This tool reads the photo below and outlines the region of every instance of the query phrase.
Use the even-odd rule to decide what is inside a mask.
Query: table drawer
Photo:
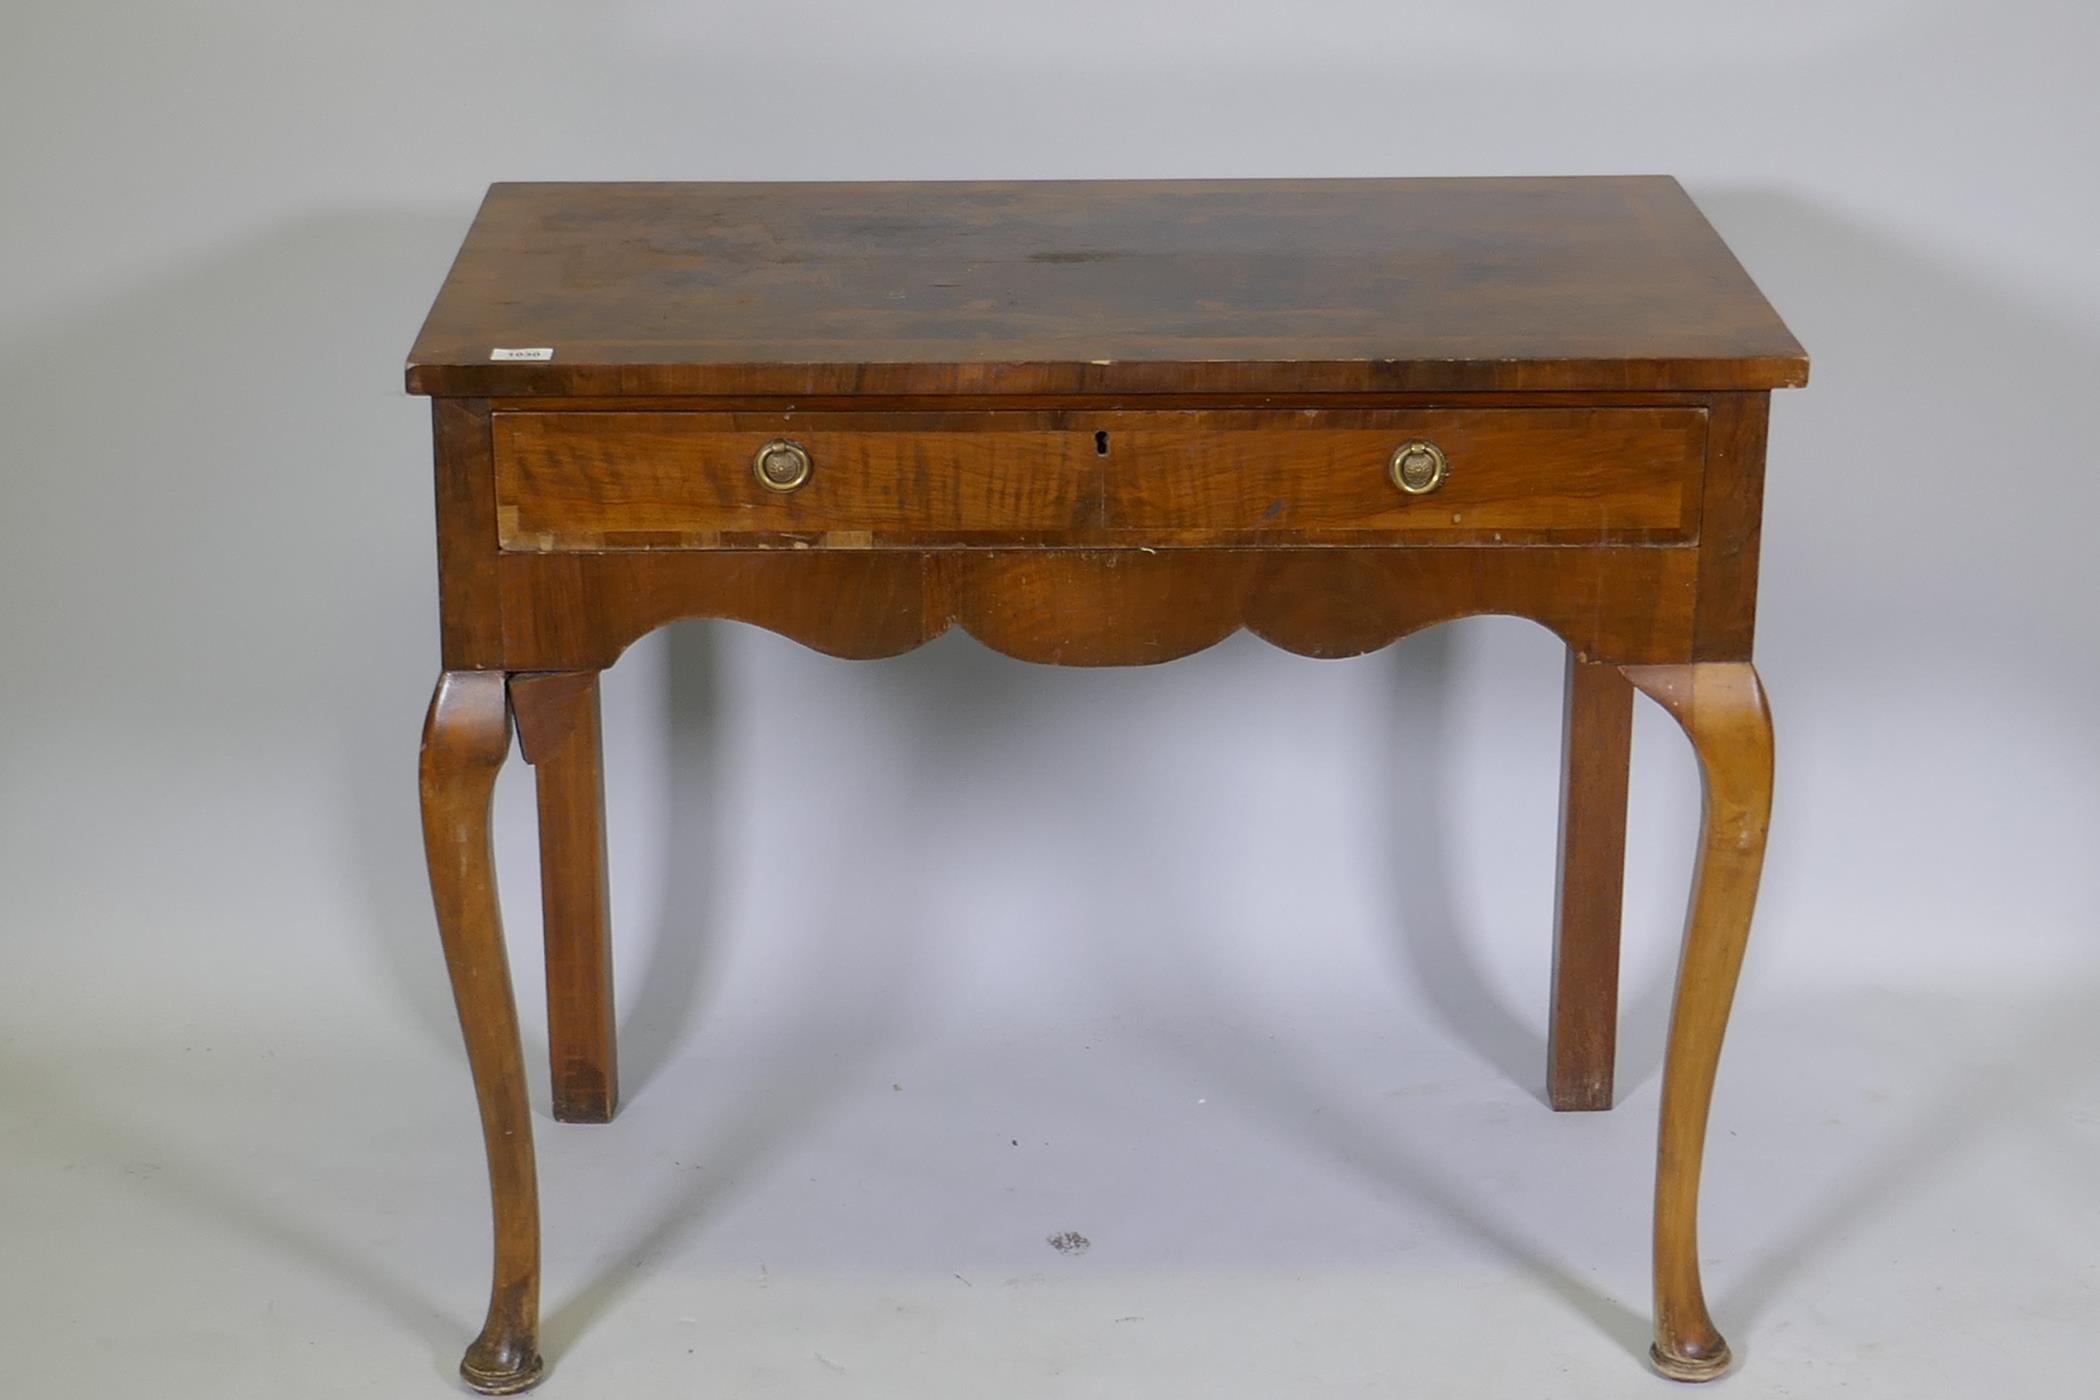
[[[492,418],[500,542],[509,551],[802,546],[861,548],[983,544],[1181,545],[1326,543],[1495,544],[1685,543],[1697,537],[1707,413],[1698,407],[1456,408],[1389,410],[1207,410],[897,413],[503,410]],[[775,441],[797,449],[774,459],[778,489],[762,480],[755,457]],[[1395,464],[1406,444],[1434,446]]]

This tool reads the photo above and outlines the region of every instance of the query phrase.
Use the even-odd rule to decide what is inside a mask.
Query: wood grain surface
[[[605,837],[601,722],[597,671],[519,673],[510,678],[510,699],[523,757],[534,768],[539,831],[549,1056],[554,1117],[563,1122],[610,1122],[618,1105],[615,1003],[611,946],[609,877]]]
[[[1405,540],[1427,544],[1678,543],[1696,538],[1707,413],[1697,408],[1537,408],[1375,410],[893,413],[497,412],[493,421],[498,527],[504,549],[525,551],[809,546],[859,548],[960,544],[1264,545]],[[1445,480],[1433,491],[1411,496],[1392,482],[1388,459],[1402,443],[1433,441],[1449,459]],[[814,463],[807,483],[789,492],[768,489],[751,468],[760,446],[783,437],[806,448]]]
[[[1697,1232],[1698,1200],[1708,1122],[1720,1053],[1750,930],[1769,827],[1774,766],[1772,724],[1760,677],[1748,662],[1625,667],[1625,678],[1671,713],[1693,744],[1702,770],[1703,805],[1699,853],[1692,884],[1665,1059],[1658,1141],[1654,1231],[1654,1342],[1650,1354],[1660,1372],[1674,1379],[1698,1381],[1724,1374],[1731,1362],[1731,1351],[1711,1319],[1702,1287]]]
[[[1571,649],[1566,662],[1556,919],[1548,1021],[1549,1103],[1560,1111],[1607,1111],[1613,1103],[1633,688],[1616,666],[1587,660]]]
[[[1806,356],[1682,188],[1667,176],[1554,178],[1064,182],[499,184],[491,188],[408,360],[410,391],[438,395],[636,394],[1281,393],[1520,389],[1764,389],[1806,382]],[[547,349],[545,363],[492,363],[496,350]]]
[[[1689,650],[1697,550],[1682,548],[1232,550],[727,551],[504,555],[501,561],[506,665],[518,670],[602,669],[641,635],[679,617],[726,617],[768,628],[833,656],[868,658],[901,654],[957,626],[1005,655],[1052,664],[1093,666],[1152,664],[1195,653],[1244,628],[1285,649],[1323,658],[1363,655],[1433,623],[1487,612],[1538,620],[1583,655],[1615,661],[1680,660]]]
[[[490,1298],[484,1326],[461,1360],[461,1376],[476,1389],[493,1395],[525,1390],[537,1382],[544,1367],[537,1348],[540,1256],[537,1174],[517,1015],[503,936],[495,873],[490,813],[496,777],[509,751],[511,735],[505,675],[491,670],[441,674],[427,712],[419,761],[422,825],[436,917],[480,1112],[491,1197],[494,1243]]]

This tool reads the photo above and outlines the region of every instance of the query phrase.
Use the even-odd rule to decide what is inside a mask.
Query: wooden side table
[[[609,1121],[617,1101],[596,676],[642,633],[681,616],[736,617],[845,658],[896,655],[957,625],[1007,655],[1068,666],[1162,663],[1246,629],[1310,657],[1359,655],[1442,619],[1498,611],[1536,619],[1568,644],[1563,841],[1548,1072],[1556,1109],[1610,1107],[1631,697],[1638,688],[1676,717],[1702,761],[1706,809],[1664,1070],[1655,1214],[1655,1365],[1679,1380],[1718,1376],[1730,1360],[1701,1295],[1694,1218],[1710,1092],[1760,876],[1773,774],[1770,723],[1751,654],[1769,390],[1806,382],[1807,357],[1679,186],[1667,178],[1560,179],[888,184],[529,184],[492,187],[410,356],[408,390],[433,397],[443,668],[422,737],[421,801],[433,895],[481,1112],[496,1222],[493,1299],[461,1371],[483,1393],[522,1391],[538,1379],[538,1221],[532,1133],[490,853],[490,798],[514,719],[538,789],[555,1116]]]

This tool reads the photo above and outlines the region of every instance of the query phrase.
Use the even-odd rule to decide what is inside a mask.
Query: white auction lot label
[[[491,361],[506,361],[543,362],[551,360],[554,353],[552,347],[522,348],[496,347],[491,350],[489,357]]]

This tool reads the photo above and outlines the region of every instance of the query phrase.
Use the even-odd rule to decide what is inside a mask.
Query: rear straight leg
[[[604,818],[598,671],[516,674],[511,681],[510,696],[525,760],[534,767],[537,793],[553,1113],[560,1121],[598,1123],[612,1120],[618,1103],[616,1035]]]
[[[1555,1110],[1604,1110],[1612,1107],[1633,687],[1616,666],[1588,661],[1569,651],[1566,671],[1557,910],[1548,1034],[1549,1100]]]

